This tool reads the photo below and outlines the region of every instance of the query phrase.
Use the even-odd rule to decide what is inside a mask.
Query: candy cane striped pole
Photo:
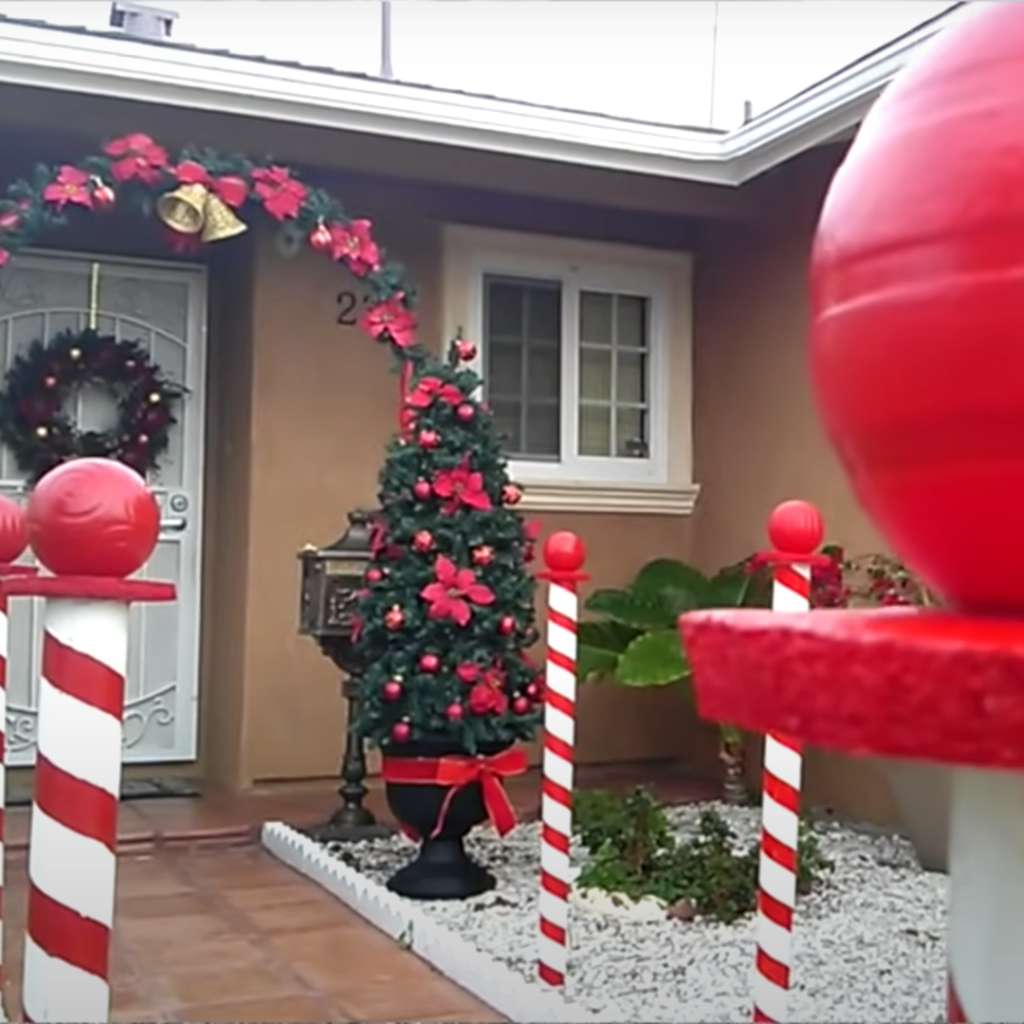
[[[5,767],[6,693],[8,650],[8,605],[6,592],[0,586],[0,1022],[5,1022],[7,1018],[3,997],[3,940],[5,932],[3,913],[5,844],[4,819],[6,808],[6,771]],[[27,535],[23,508],[7,496],[0,496],[0,578],[15,575],[33,575],[37,571],[31,567],[13,565],[27,547]]]
[[[569,855],[572,826],[573,758],[575,715],[578,602],[576,586],[585,577],[580,571],[585,558],[584,545],[574,533],[558,532],[547,538],[543,553],[547,571],[540,576],[549,581],[543,761],[541,850],[538,977],[547,985],[559,987],[565,984],[568,950],[568,910],[571,885]]]
[[[123,701],[128,650],[128,607],[133,602],[174,600],[175,586],[157,581],[125,579],[147,561],[159,536],[159,508],[139,474],[107,459],[80,459],[51,471],[34,488],[26,510],[27,528],[37,560],[54,575],[4,578],[2,588],[6,595],[41,597],[45,599],[42,668],[39,684],[37,749],[28,864],[29,885],[22,993],[23,1019],[30,1022],[77,1021],[110,1021],[109,955],[115,900],[117,823],[121,773]]]
[[[792,933],[797,883],[797,858],[802,760],[801,745],[791,737],[771,733],[765,736],[762,791],[762,828],[760,848],[756,925],[757,941],[754,978],[754,1021],[781,1022],[786,1020],[792,958]],[[773,563],[772,609],[778,612],[807,612],[810,607],[811,567],[824,532],[818,510],[804,502],[785,502],[773,511],[768,527],[769,538],[775,550],[761,557]]]

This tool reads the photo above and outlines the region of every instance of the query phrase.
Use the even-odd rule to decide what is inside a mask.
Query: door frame
[[[124,757],[124,764],[147,764],[195,762],[199,753],[199,716],[201,673],[201,639],[205,551],[204,545],[207,424],[208,414],[207,389],[209,354],[208,318],[209,314],[209,271],[204,264],[97,253],[86,250],[61,250],[39,247],[27,247],[16,254],[11,262],[25,267],[71,265],[97,262],[107,269],[119,267],[151,280],[170,280],[185,283],[188,290],[188,308],[186,318],[187,344],[197,346],[197,360],[188,360],[188,398],[197,414],[182,418],[182,452],[186,459],[193,453],[195,458],[194,489],[190,494],[194,512],[190,519],[195,555],[188,565],[183,565],[182,575],[192,575],[193,607],[188,615],[179,609],[179,627],[182,640],[187,640],[186,649],[192,652],[192,682],[187,700],[181,698],[176,706],[176,718],[187,735],[187,742],[182,739],[178,750],[159,759]]]

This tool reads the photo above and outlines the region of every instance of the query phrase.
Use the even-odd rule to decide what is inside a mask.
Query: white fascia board
[[[942,18],[738,129],[722,134],[537,107],[512,101],[273,64],[256,59],[145,43],[48,27],[0,22],[0,82],[381,135],[553,161],[734,187],[855,124],[912,52],[946,23]]]

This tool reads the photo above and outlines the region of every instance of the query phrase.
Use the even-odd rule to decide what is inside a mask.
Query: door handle
[[[184,517],[175,517],[171,518],[160,520],[160,532],[181,532],[185,530],[187,526],[187,519]]]

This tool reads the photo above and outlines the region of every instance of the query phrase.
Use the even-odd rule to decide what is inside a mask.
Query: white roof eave
[[[734,131],[717,133],[591,115],[401,83],[274,64],[240,56],[156,45],[49,27],[0,22],[0,82],[297,123],[712,184],[735,186],[855,125],[913,51],[945,25],[946,18],[937,19]]]

